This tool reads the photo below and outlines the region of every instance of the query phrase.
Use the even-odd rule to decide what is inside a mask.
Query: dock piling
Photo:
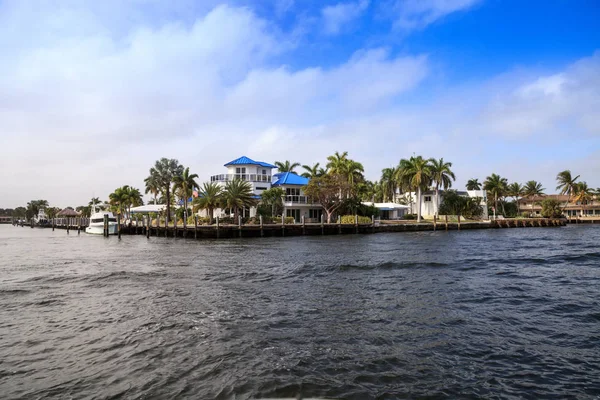
[[[321,234],[324,235],[324,216],[325,215],[321,214]]]
[[[261,215],[259,215],[260,232],[261,237],[264,237],[263,220],[263,216]]]
[[[217,215],[216,220],[216,233],[217,239],[220,238],[220,225],[219,218]]]
[[[121,215],[119,212],[117,215],[117,224],[118,238],[121,239]]]
[[[301,218],[302,226],[302,234],[305,235],[306,235],[306,228],[305,221],[305,217],[303,214]]]
[[[282,230],[282,236],[285,236],[285,217],[282,212],[281,222]]]
[[[242,235],[242,217],[240,216],[238,216],[238,224],[239,236],[241,239]]]
[[[197,239],[198,222],[198,216],[196,215],[194,215],[194,238]]]

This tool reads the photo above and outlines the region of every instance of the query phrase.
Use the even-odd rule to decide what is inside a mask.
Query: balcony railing
[[[307,196],[301,195],[286,195],[288,196],[284,196],[284,203],[289,204],[289,203],[296,204],[315,204],[312,200],[312,199]]]
[[[272,179],[272,175],[252,174],[221,174],[217,175],[211,176],[211,182],[227,182],[232,181],[236,179],[239,179],[250,182],[256,182],[271,183]]]

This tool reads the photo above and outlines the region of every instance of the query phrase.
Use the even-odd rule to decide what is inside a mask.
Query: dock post
[[[306,228],[305,221],[305,217],[303,214],[301,218],[302,220],[302,234],[305,235],[306,235]]]
[[[460,219],[461,216],[460,215],[456,216],[458,217],[458,230],[460,231],[461,224]]]
[[[33,230],[34,224],[33,217],[30,221],[30,225]]]
[[[337,226],[338,224],[338,234],[341,234],[342,232],[341,221],[341,217],[342,216],[338,215]]]
[[[194,218],[194,238],[197,239],[198,220],[198,217],[195,213]]]
[[[103,235],[104,237],[108,237],[109,236],[108,227],[108,215],[106,214],[104,214],[103,225]]]
[[[282,212],[281,222],[282,230],[282,236],[285,236],[285,217]]]
[[[374,233],[375,229],[373,228],[375,227],[374,220],[374,215],[372,215],[371,220],[372,233]]]
[[[151,219],[151,217],[149,213],[146,217],[146,229],[145,233],[148,240],[150,236]]]
[[[117,224],[118,238],[121,239],[121,215],[119,212],[117,215]]]
[[[242,235],[242,218],[239,214],[238,217],[238,224],[239,236],[241,239]]]
[[[80,235],[81,227],[81,217],[78,217],[77,219],[78,223],[77,234]]]
[[[66,221],[67,221],[66,228],[67,234],[69,234],[70,230],[70,226],[71,218],[67,218]]]
[[[324,214],[321,214],[321,234],[324,235]]]
[[[259,215],[260,232],[261,237],[264,237],[263,220],[263,216],[261,215]]]
[[[436,231],[437,225],[437,216],[438,215],[434,214],[433,223],[434,224],[433,228],[435,228],[432,230]]]
[[[174,237],[177,237],[177,216],[175,216],[174,220],[173,218],[174,224]]]
[[[52,220],[52,231],[56,230],[55,229],[56,222],[54,217]]]
[[[220,225],[219,218],[217,215],[216,220],[216,233],[217,239],[220,238]]]
[[[358,216],[359,215],[355,214],[355,232],[357,235],[358,231]]]
[[[445,230],[448,231],[448,215],[445,215]]]

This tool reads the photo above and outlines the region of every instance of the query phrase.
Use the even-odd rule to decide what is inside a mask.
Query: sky
[[[282,0],[173,0],[0,0],[0,170],[2,174],[0,208],[18,207],[33,199],[47,199],[53,207],[86,205],[92,196],[104,199],[116,188],[125,184],[142,189],[150,168],[160,157],[175,158],[199,175],[200,183],[226,171],[222,164],[244,155],[265,162],[289,160],[311,165],[338,151],[348,151],[351,158],[363,163],[367,179],[378,180],[383,168],[395,166],[401,158],[419,155],[450,160],[457,177],[454,188],[463,188],[467,180],[497,173],[512,182],[541,181],[547,193],[555,193],[556,173],[568,168],[593,187],[600,187],[600,6],[599,0],[354,0],[342,1]]]

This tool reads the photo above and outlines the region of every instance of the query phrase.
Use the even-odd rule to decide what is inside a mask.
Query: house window
[[[236,170],[236,174],[245,174],[246,172],[246,168],[244,167],[237,167]]]
[[[431,196],[425,196],[424,201],[427,202],[431,202]]]
[[[311,219],[315,219],[320,220],[322,214],[322,210],[320,209],[310,209],[309,212],[309,218]]]
[[[299,196],[300,194],[300,189],[296,188],[286,188],[286,196]]]
[[[256,190],[267,190],[267,187],[256,187]]]
[[[262,172],[263,175],[266,175],[267,174],[266,169],[263,169]]]

